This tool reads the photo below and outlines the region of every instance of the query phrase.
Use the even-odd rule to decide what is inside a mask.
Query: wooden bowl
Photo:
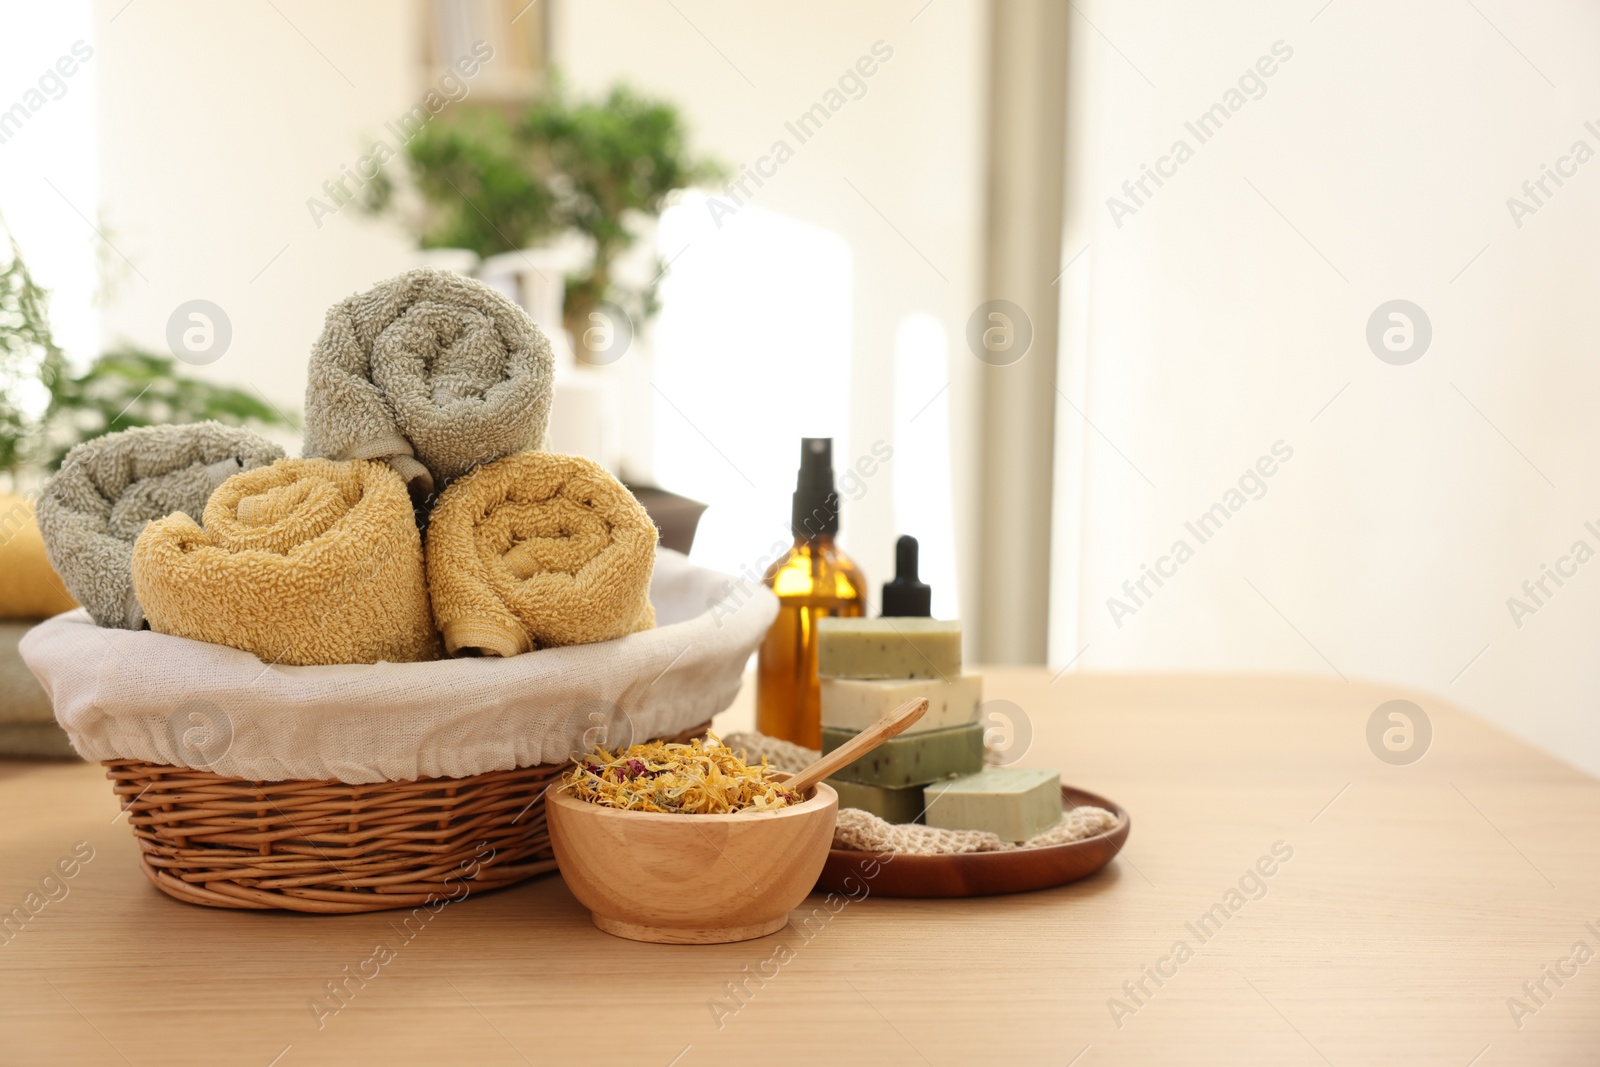
[[[839,798],[832,788],[822,783],[803,803],[767,812],[744,811],[726,815],[686,815],[618,810],[574,798],[565,785],[546,794],[546,813],[553,850],[562,877],[577,899],[590,909],[593,924],[609,934],[640,941],[680,944],[714,944],[752,939],[783,929],[791,912],[811,891],[829,855]]]

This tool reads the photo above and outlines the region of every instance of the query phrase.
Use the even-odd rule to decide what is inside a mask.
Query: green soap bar
[[[835,777],[861,784],[895,787],[922,785],[953,775],[969,774],[983,768],[983,723],[972,723],[967,725],[892,738],[836,773]],[[855,731],[824,727],[822,731],[822,750],[825,755],[857,736]]]
[[[838,792],[840,808],[854,808],[867,811],[892,824],[907,824],[921,821],[924,805],[923,786],[917,785],[895,788],[857,783],[829,777],[826,782]]]
[[[977,773],[928,785],[925,791],[927,825],[946,829],[990,831],[1007,841],[1021,842],[1053,828],[1063,815],[1059,773],[1053,770],[1009,768],[987,768]]]
[[[865,679],[918,678],[954,678],[961,673],[961,627],[959,622],[918,617],[841,618],[827,617],[817,621],[817,660],[819,677]]]

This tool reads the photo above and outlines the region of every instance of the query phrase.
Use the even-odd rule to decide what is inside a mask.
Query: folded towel
[[[44,723],[0,724],[0,758],[23,759],[70,759],[78,757],[65,730],[55,722]]]
[[[198,519],[214,489],[233,474],[268,464],[283,456],[283,449],[249,432],[211,421],[190,425],[143,427],[98,437],[73,448],[38,500],[37,517],[50,561],[67,588],[101,626],[140,630],[145,616],[131,588],[132,545],[147,523],[178,511]]]
[[[649,596],[657,533],[647,513],[625,487],[595,462],[578,456],[530,451],[502,459],[457,480],[443,492],[430,518],[427,551],[429,584],[435,620],[451,655],[475,652],[511,657],[535,648],[605,641],[652,628],[656,622]]]
[[[49,563],[43,539],[38,529],[32,499],[10,494],[0,494],[0,589],[0,619],[39,619],[74,609],[77,605]]]
[[[0,758],[71,758],[75,754],[67,735],[54,716],[51,698],[21,657],[18,647],[22,638],[35,624],[31,621],[0,621]]]
[[[323,332],[312,349],[306,398],[305,455],[338,459],[384,459],[396,468],[416,495],[427,495],[451,478],[506,455],[543,446],[549,418],[554,361],[548,340],[523,310],[482,283],[448,272],[419,268],[338,303],[327,312]]]
[[[0,726],[55,724],[55,719],[50,698],[40,682],[24,662],[18,650],[22,638],[34,625],[33,621],[0,621]]]
[[[403,480],[390,467],[378,462],[283,459],[268,467],[238,474],[221,485],[204,508],[204,529],[184,514],[150,523],[133,548],[133,583],[153,631],[244,649],[269,663],[297,665],[420,661],[438,658],[438,643],[428,606],[420,538]]]

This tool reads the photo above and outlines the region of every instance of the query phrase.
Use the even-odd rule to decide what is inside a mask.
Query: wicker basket
[[[572,749],[587,749],[593,727],[624,727],[627,740],[693,738],[740,692],[744,667],[778,613],[778,599],[765,587],[731,589],[735,580],[662,549],[651,580],[657,627],[614,641],[547,649],[507,658],[279,668],[235,649],[156,633],[100,628],[82,608],[47,619],[24,635],[18,651],[49,693],[56,715],[80,756],[103,763],[136,835],[145,876],[162,891],[182,901],[211,906],[340,913],[426,906],[519,881],[554,869],[542,798]]]
[[[555,869],[544,813],[543,792],[566,768],[549,763],[470,776],[352,785],[336,781],[249,781],[186,768],[126,759],[102,761],[134,829],[145,875],[158,889],[182,901],[216,907],[291,910],[315,913],[354,913],[427,905],[505,886]],[[708,723],[672,738],[683,742],[706,733]]]

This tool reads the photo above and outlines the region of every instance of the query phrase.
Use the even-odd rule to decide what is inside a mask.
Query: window
[[[657,322],[653,381],[654,477],[661,486],[709,504],[698,531],[693,556],[699,564],[734,573],[766,566],[774,543],[789,540],[790,503],[802,436],[832,436],[836,458],[854,455],[844,437],[848,423],[852,269],[850,249],[838,234],[750,204],[714,220],[704,194],[691,192],[662,216],[659,233],[662,258],[673,263],[662,285],[663,309]]]

